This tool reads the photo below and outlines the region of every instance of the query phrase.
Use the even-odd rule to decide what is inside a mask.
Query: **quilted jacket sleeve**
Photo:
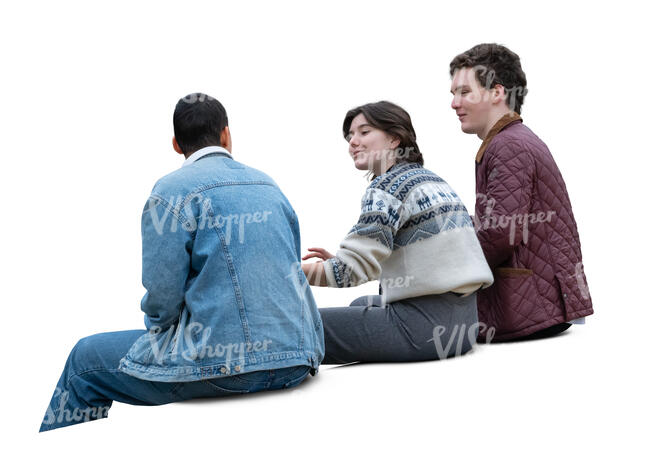
[[[527,242],[528,233],[527,229],[533,186],[534,165],[527,146],[515,141],[511,141],[490,146],[483,159],[486,179],[483,193],[477,193],[475,212],[475,221],[477,225],[477,235],[489,265],[493,269],[499,266],[511,256],[516,246]]]
[[[394,236],[399,228],[408,218],[404,204],[389,193],[377,189],[369,188],[366,192],[362,201],[362,211],[358,221],[341,243],[340,247],[335,256],[324,263],[328,286],[342,288],[356,286],[379,278],[381,274],[381,263],[392,253]]]

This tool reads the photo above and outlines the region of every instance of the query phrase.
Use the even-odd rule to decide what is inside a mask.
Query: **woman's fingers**
[[[302,256],[302,260],[306,260],[315,257],[317,257],[323,260],[326,260],[333,257],[333,255],[323,248],[317,247],[309,247],[308,250],[312,253],[309,253],[303,257]]]

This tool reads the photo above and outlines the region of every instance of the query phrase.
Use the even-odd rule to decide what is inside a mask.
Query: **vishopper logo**
[[[471,82],[470,86],[472,90],[472,94],[469,95],[467,100],[472,103],[478,103],[488,101],[490,97],[489,91],[484,91],[482,97],[477,96],[482,92],[478,90],[480,87],[477,79],[485,77],[485,83],[484,88],[489,89],[491,88],[493,84],[499,84],[503,86],[510,111],[515,111],[517,95],[518,96],[526,97],[528,90],[525,86],[517,86],[505,87],[497,77],[495,70],[483,65],[477,65],[473,67],[476,77],[478,78]]]
[[[398,276],[391,278],[381,278],[382,289],[392,289],[407,288],[411,287],[414,280],[416,276],[410,275],[404,276]]]
[[[415,152],[415,147],[408,147],[404,148],[402,147],[399,147],[392,149],[370,150],[365,152],[365,153],[370,155],[370,160],[375,157],[398,159],[404,159],[408,158],[411,154]]]
[[[144,211],[151,219],[154,228],[157,234],[162,236],[166,232],[175,232],[181,230],[192,232],[198,230],[218,228],[223,230],[225,243],[229,246],[234,229],[237,233],[237,240],[241,245],[245,242],[245,225],[266,223],[273,212],[269,210],[255,210],[251,212],[234,213],[225,215],[213,215],[210,199],[199,195],[194,195],[189,197],[179,196],[165,200],[153,196],[148,202]],[[195,208],[199,208],[198,215],[195,215]]]
[[[107,417],[110,405],[95,407],[90,407],[82,409],[75,407],[72,411],[66,406],[70,396],[69,391],[63,391],[60,387],[56,387],[53,399],[58,398],[58,406],[54,410],[52,406],[48,406],[43,424],[47,425],[51,425],[55,423],[69,422],[88,421]]]
[[[415,152],[415,147],[408,147],[404,148],[400,147],[397,147],[397,148],[387,151],[391,156],[397,160],[398,159],[404,159],[408,158],[411,154]]]
[[[215,100],[214,98],[208,95],[201,93],[193,93],[182,98],[181,100],[186,103],[191,104],[199,102],[203,102],[207,100]]]
[[[477,197],[477,204],[481,206],[485,206],[483,217],[473,215],[475,231],[504,228],[509,228],[509,244],[514,246],[518,227],[521,226],[521,235],[523,243],[527,243],[529,234],[529,224],[549,223],[556,212],[551,210],[545,212],[504,215],[493,215],[496,200],[478,192]]]
[[[372,170],[387,170],[390,163],[396,162],[401,159],[405,159],[409,158],[411,154],[415,152],[415,147],[398,147],[394,149],[371,150],[363,153],[368,154],[368,177],[372,176]]]
[[[575,271],[572,277],[575,277],[578,288],[580,292],[582,298],[586,300],[590,298],[590,294],[589,289],[587,285],[583,264],[582,262],[578,262],[575,267]]]
[[[235,359],[242,368],[246,352],[258,352],[267,350],[272,340],[232,343],[214,343],[210,344],[209,339],[212,333],[212,327],[204,327],[200,322],[191,322],[185,326],[172,326],[163,332],[161,328],[156,326],[151,328],[148,335],[153,356],[158,365],[162,365],[166,355],[171,362],[175,362],[180,358],[193,363],[197,359],[225,357],[225,366],[229,367]],[[195,344],[194,336],[201,337]],[[168,350],[171,343],[171,348],[168,354]]]
[[[310,286],[309,282],[302,269],[302,264],[300,261],[292,263],[289,274],[284,278],[290,280],[300,297],[302,302],[305,303],[306,301],[306,292],[310,290]],[[320,273],[310,276],[315,278],[316,285],[318,285],[323,275],[325,275],[323,270],[322,274]]]
[[[485,342],[487,344],[491,343],[496,333],[496,327],[488,327],[485,323],[478,322],[468,326],[465,324],[455,324],[447,334],[447,328],[443,325],[438,325],[433,328],[433,337],[426,342],[433,342],[440,360],[446,358],[453,356],[458,356],[462,354],[463,344],[467,342],[472,346],[476,344],[478,335],[483,333],[486,337]]]

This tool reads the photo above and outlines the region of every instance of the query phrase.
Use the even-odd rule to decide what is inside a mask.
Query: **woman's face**
[[[352,121],[346,139],[349,143],[349,153],[353,159],[356,168],[360,170],[370,170],[377,176],[381,175],[395,163],[394,149],[399,145],[399,140],[390,136],[385,132],[370,125],[363,114],[358,114]]]

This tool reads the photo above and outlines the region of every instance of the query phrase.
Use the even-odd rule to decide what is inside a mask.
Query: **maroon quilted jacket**
[[[563,178],[548,148],[522,121],[516,112],[503,117],[491,130],[481,146],[476,157],[476,189],[475,224],[478,237],[495,279],[494,285],[478,293],[479,320],[487,326],[488,333],[482,326],[481,338],[501,341],[524,336],[553,325],[593,314],[592,304],[582,265],[582,257],[577,227]]]

